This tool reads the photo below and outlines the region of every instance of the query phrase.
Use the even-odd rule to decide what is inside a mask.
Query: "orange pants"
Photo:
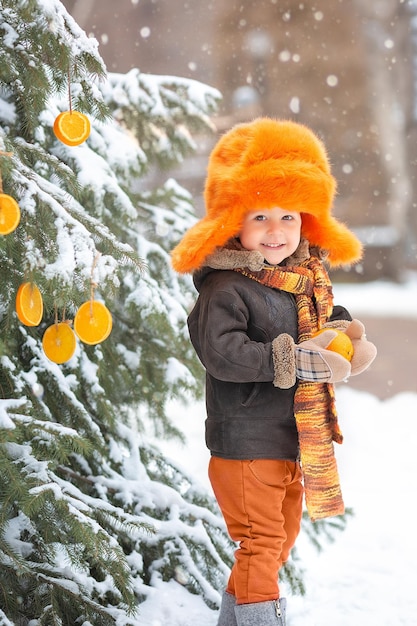
[[[211,457],[209,467],[209,476],[213,490],[225,520],[230,536],[239,546],[235,553],[235,560],[227,586],[227,592],[234,595],[238,604],[262,602],[279,598],[278,572],[283,563],[287,560],[300,530],[303,492],[302,475],[299,463],[282,460],[233,460]]]

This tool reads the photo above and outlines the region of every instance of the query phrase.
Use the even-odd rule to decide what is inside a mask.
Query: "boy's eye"
[[[256,215],[254,219],[258,221],[262,221],[266,219],[266,217],[267,216],[259,214],[261,215]]]

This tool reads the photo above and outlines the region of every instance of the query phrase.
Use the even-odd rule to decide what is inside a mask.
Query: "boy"
[[[210,157],[205,192],[207,215],[188,231],[172,254],[173,267],[180,272],[192,272],[199,295],[188,321],[191,341],[206,370],[206,443],[211,452],[209,478],[232,539],[240,544],[222,602],[217,626],[285,626],[285,599],[280,597],[277,572],[287,559],[301,527],[303,490],[311,519],[342,514],[344,509],[333,450],[333,441],[342,442],[335,409],[333,384],[365,370],[376,356],[376,348],[365,338],[363,325],[342,307],[333,305],[332,287],[323,260],[334,266],[357,261],[362,256],[361,244],[350,230],[330,215],[336,187],[323,144],[307,127],[293,122],[263,118],[234,127],[219,140]],[[327,348],[340,330],[351,338],[354,352],[352,361]]]

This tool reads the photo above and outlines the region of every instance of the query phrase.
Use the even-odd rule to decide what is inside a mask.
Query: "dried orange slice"
[[[76,338],[74,333],[70,326],[65,322],[58,323],[55,323],[47,328],[43,336],[42,343],[43,349],[47,357],[52,361],[59,364],[66,362],[73,356],[76,348]]]
[[[7,194],[0,193],[0,234],[6,235],[14,231],[17,227],[20,221],[20,209],[18,204],[14,198]]]
[[[36,284],[29,282],[25,282],[19,286],[16,296],[16,312],[19,320],[24,324],[28,326],[38,326],[41,320],[43,313],[43,301],[42,296]]]
[[[88,117],[82,113],[74,110],[70,111],[64,111],[57,116],[54,122],[53,129],[56,136],[63,143],[70,146],[76,146],[84,142],[89,137],[91,126]]]
[[[93,345],[97,344],[105,340],[109,335],[112,329],[112,317],[110,312],[102,302],[91,300],[82,304],[75,315],[74,322],[74,330],[79,339],[86,344]]]

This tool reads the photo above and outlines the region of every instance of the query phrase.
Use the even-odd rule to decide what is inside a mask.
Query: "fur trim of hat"
[[[342,223],[334,218],[331,212],[337,184],[332,174],[324,145],[308,127],[292,121],[258,118],[251,122],[236,125],[219,140],[209,158],[205,191],[206,216],[190,228],[172,253],[172,264],[175,270],[181,273],[193,272],[203,266],[205,259],[217,249],[223,247],[230,238],[237,236],[247,213],[258,210],[266,210],[277,207],[302,213],[302,235],[313,245],[328,251],[328,262],[333,267],[358,261],[362,254],[362,246],[356,236]]]

